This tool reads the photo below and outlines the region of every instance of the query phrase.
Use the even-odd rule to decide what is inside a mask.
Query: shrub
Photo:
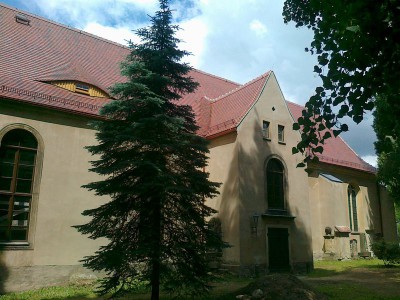
[[[388,243],[383,240],[379,240],[379,241],[374,242],[371,247],[373,252],[374,252],[375,256],[383,261],[385,265],[389,265],[400,264],[400,247],[398,243]]]

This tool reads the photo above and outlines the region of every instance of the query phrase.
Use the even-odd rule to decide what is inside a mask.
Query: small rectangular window
[[[81,83],[76,83],[76,92],[85,94],[89,94],[89,86]]]
[[[262,128],[263,137],[264,139],[268,139],[269,141],[270,137],[270,132],[269,130],[270,122],[266,121],[263,121],[263,130]]]
[[[284,136],[284,126],[280,125],[278,125],[278,141],[282,143],[286,142],[285,141]]]
[[[76,83],[76,88],[81,90],[88,91],[89,91],[89,86],[79,83]]]

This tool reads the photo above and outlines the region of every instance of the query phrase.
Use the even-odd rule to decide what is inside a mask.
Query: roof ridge
[[[305,106],[294,102],[289,100],[285,99],[286,102],[297,106],[303,108],[305,108]]]
[[[255,83],[260,80],[266,78],[270,74],[271,70],[269,70],[261,75],[242,85],[241,85],[230,91],[216,98],[212,99],[211,100],[212,103],[214,103],[244,88],[245,88],[250,85]]]
[[[241,84],[228,79],[224,78],[220,76],[215,75],[201,70],[194,68],[191,69],[194,71],[208,76],[213,77],[220,80],[234,84],[241,86]]]
[[[347,142],[339,135],[336,137],[339,137],[346,145],[362,162],[373,168],[375,168],[375,167],[371,165],[359,156]]]
[[[18,9],[19,8],[12,7],[3,3],[0,3],[0,7],[1,6],[7,9],[18,12],[23,14],[40,20],[72,31],[89,36],[89,37],[94,38],[101,41],[115,45],[125,49],[131,49],[127,46],[125,46],[119,43],[109,40],[79,29],[51,20],[47,18],[42,17],[33,13]]]
[[[339,138],[356,156],[358,158],[362,161],[361,162],[370,167],[376,169],[376,168],[367,162],[360,156],[357,153],[339,134],[338,136],[334,137],[333,136],[330,138]],[[297,103],[287,100],[285,100],[286,102],[296,106],[300,108],[301,108],[305,109],[306,107]],[[330,129],[326,129],[330,131],[332,130]],[[347,162],[351,163],[352,162],[346,161]],[[321,156],[324,156],[322,153]],[[326,155],[325,157],[327,157]],[[290,112],[290,109],[289,110]]]

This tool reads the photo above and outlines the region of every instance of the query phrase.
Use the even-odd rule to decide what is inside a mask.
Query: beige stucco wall
[[[386,241],[393,242],[398,242],[398,238],[397,234],[396,225],[395,213],[393,199],[389,196],[387,191],[384,187],[380,187],[380,194],[381,212],[383,221],[382,225],[382,230],[383,236]]]
[[[375,175],[346,168],[323,164],[310,165],[311,172],[309,178],[309,187],[311,214],[313,237],[313,251],[314,259],[326,259],[331,256],[326,255],[324,245],[326,246],[325,227],[331,227],[334,237],[331,242],[332,250],[335,252],[332,258],[350,258],[350,240],[355,239],[357,242],[359,252],[360,250],[360,234],[366,234],[368,248],[375,235],[383,233],[386,240],[395,240],[396,238],[394,211],[393,203],[386,195],[383,188],[379,196],[378,194]],[[357,199],[358,232],[352,232],[345,237],[338,237],[338,232],[335,233],[335,226],[350,226],[348,199],[347,191],[349,184],[353,185],[358,191],[356,199]],[[323,177],[320,173],[332,174],[343,182],[334,182]]]
[[[95,143],[94,132],[86,126],[88,119],[81,117],[74,117],[64,113],[52,112],[45,109],[31,107],[14,103],[10,106],[2,100],[0,108],[0,130],[12,124],[21,124],[29,126],[39,133],[43,143],[43,162],[40,176],[35,177],[36,185],[40,179],[37,202],[32,204],[37,210],[31,214],[31,223],[37,225],[30,228],[29,239],[31,243],[31,249],[25,250],[3,250],[0,254],[0,258],[6,267],[50,265],[77,265],[82,258],[86,255],[92,254],[100,244],[99,240],[95,242],[82,235],[70,226],[86,223],[89,219],[81,215],[82,211],[89,208],[97,207],[103,200],[80,186],[98,179],[95,173],[88,172],[91,156],[84,147]]]
[[[226,263],[233,265],[240,265],[240,238],[238,234],[239,230],[239,217],[241,213],[239,205],[238,180],[238,160],[237,137],[235,132],[216,138],[210,141],[209,150],[209,164],[205,170],[210,173],[210,180],[221,183],[219,190],[220,194],[206,203],[218,211],[217,215],[221,220],[223,239],[232,246],[224,250],[224,259]]]
[[[239,182],[240,207],[240,256],[242,265],[268,265],[267,244],[267,227],[285,227],[289,228],[290,258],[292,264],[312,263],[310,210],[308,199],[308,181],[306,171],[295,166],[303,159],[298,155],[292,155],[292,149],[297,143],[300,137],[298,132],[292,130],[293,120],[273,72],[267,81],[266,85],[258,100],[245,117],[238,128],[239,172],[240,176]],[[267,160],[272,157],[276,157],[282,161],[286,169],[286,205],[289,212],[295,219],[265,217],[261,216],[259,220],[257,237],[251,234],[252,217],[254,213],[262,215],[268,209],[265,194],[265,169]],[[270,140],[263,139],[262,132],[263,120],[270,122]],[[285,125],[285,143],[278,143],[278,125]]]

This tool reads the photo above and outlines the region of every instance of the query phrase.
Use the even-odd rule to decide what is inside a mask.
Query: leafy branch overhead
[[[400,117],[400,2],[392,0],[379,1],[345,0],[340,2],[321,0],[286,0],[284,5],[283,14],[285,23],[293,21],[297,27],[306,27],[314,31],[314,38],[310,46],[305,50],[318,57],[318,64],[314,67],[314,71],[322,79],[322,86],[317,87],[313,96],[309,99],[301,116],[293,128],[302,130],[302,138],[295,150],[306,154],[306,161],[321,152],[324,141],[332,136],[336,136],[348,130],[348,126],[342,123],[341,119],[347,116],[357,123],[362,121],[365,112],[373,110],[379,95],[386,95],[387,102],[392,109],[387,118],[396,118]]]

